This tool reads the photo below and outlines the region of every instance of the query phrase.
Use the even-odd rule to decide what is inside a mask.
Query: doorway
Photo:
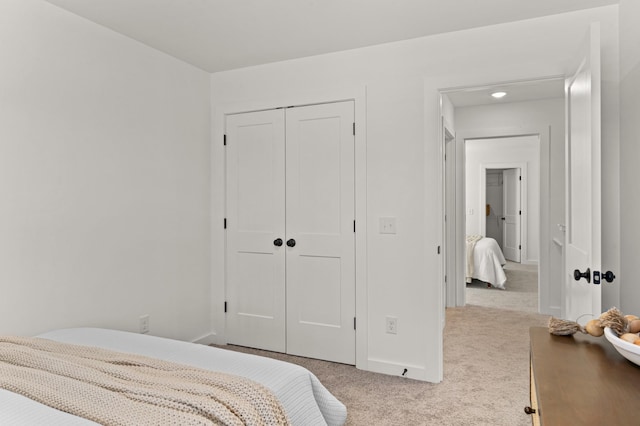
[[[554,78],[529,82],[522,82],[448,91],[442,93],[445,105],[449,101],[450,106],[444,110],[455,111],[449,121],[455,124],[455,183],[447,185],[446,191],[455,191],[456,207],[452,210],[447,206],[446,218],[455,218],[455,234],[450,234],[455,240],[448,247],[447,254],[454,257],[453,267],[447,266],[447,275],[456,278],[447,282],[447,306],[465,306],[463,274],[454,271],[465,271],[465,235],[474,229],[468,229],[469,210],[466,205],[466,189],[459,182],[465,182],[466,145],[480,139],[501,138],[526,135],[538,137],[539,175],[536,179],[540,196],[538,208],[525,209],[522,213],[532,215],[529,219],[539,221],[539,231],[533,236],[528,230],[528,236],[538,239],[535,253],[523,245],[521,262],[538,270],[539,290],[538,299],[541,313],[555,315],[560,313],[560,291],[549,283],[557,283],[562,276],[561,259],[550,254],[556,247],[555,241],[562,241],[564,236],[558,224],[564,223],[564,191],[561,184],[564,172],[564,91],[562,79]],[[508,90],[527,85],[524,96],[497,103],[490,101],[490,92],[499,87]],[[486,213],[486,200],[480,201],[478,196],[472,207],[475,216],[475,232],[484,234],[487,228],[486,215],[482,215],[484,220],[479,222],[478,212]],[[537,83],[552,87],[553,96],[540,99],[535,97]],[[488,168],[511,168],[519,165],[491,164]],[[486,176],[474,175],[477,182],[486,182]],[[469,103],[466,98],[474,100],[485,99],[475,103]],[[545,89],[544,93],[551,93]]]
[[[518,168],[487,168],[485,175],[485,199],[486,205],[485,236],[496,241],[506,260],[521,264],[522,238],[521,232],[522,226],[522,201],[521,197],[522,169]]]

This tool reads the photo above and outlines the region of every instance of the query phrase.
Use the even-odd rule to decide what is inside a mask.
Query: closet
[[[355,276],[354,101],[339,102],[228,115],[226,121],[226,332],[228,343],[355,365]]]

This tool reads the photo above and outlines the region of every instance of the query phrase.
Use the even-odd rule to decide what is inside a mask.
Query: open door
[[[566,195],[566,246],[565,257],[566,279],[564,291],[564,318],[574,320],[585,314],[598,315],[602,312],[601,299],[601,128],[600,61],[600,29],[598,24],[592,24],[588,35],[580,51],[575,73],[565,79],[566,129],[566,169],[565,173]]]
[[[521,172],[519,168],[509,169],[503,171],[503,206],[504,212],[502,220],[503,222],[503,242],[502,247],[504,255],[506,259],[517,263],[521,262],[521,185]]]

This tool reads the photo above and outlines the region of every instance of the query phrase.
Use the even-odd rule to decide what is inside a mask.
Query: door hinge
[[[354,317],[353,321],[353,325],[355,331],[356,329],[356,317]]]
[[[519,181],[522,181],[522,176],[519,176]]]
[[[444,278],[444,282],[447,283],[447,275],[445,275]]]
[[[441,246],[437,246],[437,254],[440,254],[441,250]]]
[[[519,215],[523,214],[522,213],[520,209],[519,211]]]
[[[355,137],[356,132],[355,123],[354,121],[352,128],[352,132]]]
[[[228,135],[224,134],[223,139],[223,145],[226,146],[227,144],[227,136]]]
[[[228,219],[224,218],[224,229],[227,229],[227,220]]]
[[[224,313],[227,313],[227,301],[225,301],[224,304]]]
[[[521,250],[521,245],[519,245],[519,250]]]
[[[353,224],[353,231],[355,234],[356,230],[356,222],[354,219]]]

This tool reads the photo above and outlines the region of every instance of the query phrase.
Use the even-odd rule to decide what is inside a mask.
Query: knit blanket
[[[476,234],[477,235],[467,235],[466,240],[466,270],[465,279],[466,283],[471,283],[474,272],[475,267],[474,263],[473,252],[475,248],[476,243],[484,237]]]
[[[197,368],[139,355],[123,353],[92,347],[62,343],[40,338],[0,336],[0,388],[19,394],[54,408],[105,425],[288,425],[286,413],[272,392],[263,386],[246,378]]]

